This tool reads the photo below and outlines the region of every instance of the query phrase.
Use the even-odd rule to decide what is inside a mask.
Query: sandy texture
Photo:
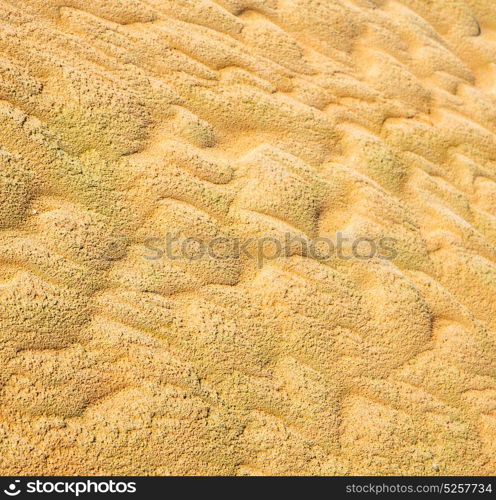
[[[495,474],[496,460],[496,3],[486,0],[0,0],[0,474],[436,474]],[[342,233],[350,237],[395,238],[397,259],[320,261],[301,254],[272,260],[261,265],[243,256],[214,262],[203,259],[192,262],[143,259],[144,239],[171,230],[202,238],[291,234],[311,238]]]

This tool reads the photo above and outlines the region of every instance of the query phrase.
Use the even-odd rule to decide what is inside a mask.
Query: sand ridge
[[[496,6],[490,0],[31,0],[0,0],[0,474],[435,474],[495,474],[496,467]],[[332,259],[326,263],[298,253],[259,265],[243,256],[215,261],[145,260],[146,239],[172,230],[197,238],[298,237],[395,238],[395,260]]]

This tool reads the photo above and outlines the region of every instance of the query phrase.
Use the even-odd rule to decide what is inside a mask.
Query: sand
[[[395,474],[496,474],[496,3],[488,0],[0,0],[0,474],[290,475]],[[168,232],[202,240],[223,237],[230,241],[285,236],[307,239],[344,237],[394,241],[394,258],[319,258],[293,246],[289,254],[260,262],[241,253],[218,259],[144,258]]]

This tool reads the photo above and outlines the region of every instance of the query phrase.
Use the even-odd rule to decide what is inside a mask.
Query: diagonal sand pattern
[[[0,474],[409,474],[492,474],[496,473],[496,5],[489,0],[375,0],[0,0]],[[243,256],[216,261],[143,260],[146,238],[172,230],[198,238],[293,235],[312,239],[341,232],[349,237],[395,238],[398,255],[393,261],[333,259],[325,263],[295,251],[292,257],[268,261],[261,268]]]

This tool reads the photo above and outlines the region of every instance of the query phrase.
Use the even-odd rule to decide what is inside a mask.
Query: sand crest
[[[490,0],[45,0],[0,0],[0,474],[211,474],[234,475],[271,474],[496,474],[496,3]],[[190,243],[226,246],[221,255],[180,255],[186,238]],[[169,253],[167,237],[176,238]]]

